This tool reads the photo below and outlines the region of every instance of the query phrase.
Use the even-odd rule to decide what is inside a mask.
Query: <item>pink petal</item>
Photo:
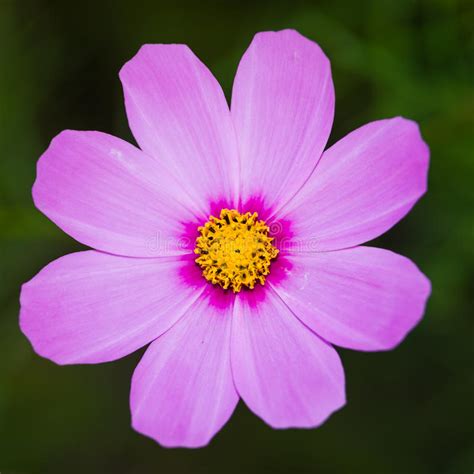
[[[259,195],[267,206],[278,208],[293,196],[313,170],[323,151],[330,133],[334,114],[334,92],[329,61],[318,45],[293,30],[284,30],[277,32],[266,32],[257,34],[240,62],[234,83],[231,108],[239,145],[241,164],[241,198],[244,203]]]
[[[391,349],[403,340],[407,334],[421,319],[430,290],[430,282],[409,259],[386,250],[368,247],[358,247],[339,251],[286,256],[288,277],[280,281],[275,289],[284,301],[299,318],[325,340],[340,346],[360,350],[384,350]]]
[[[38,162],[37,178],[33,188],[33,196],[37,207],[66,232],[82,243],[107,252],[131,256],[177,255],[190,252],[182,244],[180,239],[184,230],[183,223],[193,219],[197,211],[192,201],[183,191],[179,183],[170,176],[159,163],[128,143],[109,135],[97,132],[64,131],[56,137]]]
[[[152,438],[164,446],[171,447],[198,447],[206,445],[228,420],[239,399],[233,384],[230,362],[230,335],[232,306],[221,308],[212,304],[208,297],[202,297],[176,325],[151,344],[137,367],[133,376],[131,392],[131,406],[133,426],[137,431]]]
[[[68,255],[53,261],[22,287],[20,321],[21,328],[32,344],[37,353],[60,364],[83,363],[97,363],[117,359],[134,351],[159,336],[179,319],[203,290],[184,283],[182,273],[194,262],[189,258],[180,260],[167,258],[143,259],[120,257],[93,251],[87,251]]]
[[[255,290],[243,297],[237,297],[233,320],[231,353],[233,374],[237,390],[249,408],[274,428],[301,427],[313,427],[321,424],[336,410],[343,406],[345,402],[344,375],[342,366],[336,351],[302,324],[272,290],[265,288],[259,292]]]
[[[402,118],[394,118],[370,123],[352,132],[325,152],[313,175],[298,194],[280,214],[278,218],[292,221],[292,230],[298,241],[292,243],[296,250],[334,250],[357,245],[379,236],[405,216],[426,190],[427,184],[429,149],[422,139],[416,123]]]
[[[238,158],[236,141],[229,109],[221,87],[211,73],[187,46],[174,44],[143,45],[138,53],[122,67],[120,75],[124,90],[126,108],[130,127],[141,149],[161,162],[180,181],[199,206],[208,213],[207,205],[210,200],[223,200],[234,207],[238,185]]]

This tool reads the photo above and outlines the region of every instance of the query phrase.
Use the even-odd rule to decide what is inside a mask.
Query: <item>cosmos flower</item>
[[[63,131],[39,159],[33,195],[36,207],[76,240],[95,249],[67,255],[49,264],[22,288],[20,326],[38,354],[60,364],[99,363],[115,360],[149,344],[132,377],[131,399],[132,427],[164,446],[204,446],[228,420],[240,398],[257,415],[274,428],[317,427],[345,403],[344,371],[334,345],[362,351],[388,350],[396,346],[421,319],[431,284],[410,260],[395,253],[361,244],[377,237],[403,218],[426,190],[429,152],[415,123],[400,117],[363,125],[324,151],[332,127],[335,100],[329,61],[318,45],[292,30],[258,33],[240,62],[234,82],[230,109],[217,81],[186,45],[145,45],[120,71],[129,125],[140,148],[101,132]]]

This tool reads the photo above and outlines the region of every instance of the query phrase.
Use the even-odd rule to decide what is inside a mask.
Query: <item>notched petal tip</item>
[[[266,423],[269,426],[273,429],[279,430],[298,429],[316,429],[320,427],[330,420],[335,414],[345,407],[347,403],[346,393],[344,387],[344,391],[341,395],[340,399],[334,400],[331,410],[326,412],[324,416],[316,420],[308,420],[305,422],[282,422],[270,419],[266,419],[250,408],[248,409]],[[315,395],[315,403],[317,403],[317,392]]]
[[[159,445],[164,448],[171,449],[181,448],[190,449],[196,449],[203,448],[209,445],[214,438],[213,435],[207,439],[194,440],[172,441],[163,439],[161,436],[157,436],[152,430],[150,430],[143,426],[141,420],[135,418],[132,411],[131,416],[131,425],[132,429],[140,435],[148,438],[155,442]]]
[[[424,318],[426,314],[426,308],[432,292],[432,285],[430,280],[427,276],[418,266],[413,260],[390,251],[385,251],[390,253],[394,256],[404,260],[408,271],[412,272],[412,279],[411,288],[416,290],[412,292],[412,298],[416,298],[418,304],[411,317],[411,321],[405,326],[403,330],[396,333],[394,333],[394,338],[391,343],[383,344],[371,351],[383,352],[392,350],[398,347],[420,323]]]
[[[90,136],[94,134],[100,135],[100,132],[90,131],[82,131],[65,129],[52,138],[48,146],[38,159],[36,165],[36,173],[35,180],[32,186],[32,196],[35,207],[49,218],[46,208],[46,199],[48,195],[47,191],[48,185],[45,181],[47,180],[46,173],[48,168],[56,160],[55,156],[62,156],[61,149],[67,150],[73,143],[81,142],[81,137]]]
[[[170,54],[179,50],[181,54],[185,54],[193,57],[194,53],[188,45],[177,43],[145,43],[139,47],[136,53],[122,65],[119,71],[119,77],[122,83],[126,82],[128,74],[131,73],[131,69],[135,67],[136,63],[147,59],[151,57],[159,51],[164,51],[168,50]]]
[[[319,55],[318,59],[322,65],[328,67],[328,74],[332,79],[331,68],[331,61],[322,48],[317,42],[305,36],[296,30],[294,29],[284,29],[282,30],[257,32],[252,39],[251,46],[264,46],[265,44],[280,43],[282,48],[294,46],[292,57],[292,59],[296,61],[304,59],[301,49],[312,48],[315,53]],[[280,52],[284,55],[284,49]],[[334,87],[331,80],[331,85],[334,90]]]
[[[420,199],[426,192],[428,188],[428,179],[430,156],[430,150],[428,145],[422,135],[420,125],[414,120],[401,116],[397,116],[391,119],[386,119],[392,121],[392,126],[397,127],[401,130],[401,133],[406,133],[406,140],[410,141],[410,145],[413,151],[409,158],[412,159],[418,163],[417,169],[420,176],[420,193],[418,199]]]
[[[400,130],[404,132],[409,136],[415,141],[419,142],[419,144],[423,153],[419,157],[424,160],[429,159],[429,155],[430,153],[429,148],[422,135],[421,130],[419,123],[412,119],[402,116],[395,116],[395,117],[384,119],[380,122],[385,121],[394,127],[398,127]]]

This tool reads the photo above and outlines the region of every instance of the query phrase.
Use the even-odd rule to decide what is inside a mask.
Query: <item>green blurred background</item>
[[[474,182],[473,1],[354,1],[288,2],[57,1],[0,1],[0,252],[0,470],[1,474],[88,473],[146,474],[151,473],[354,473],[400,474],[471,473],[474,468],[473,437],[473,380]],[[394,352],[369,354],[340,350],[347,373],[348,405],[317,430],[273,431],[240,404],[234,416],[208,448],[197,450],[167,450],[130,430],[128,406],[129,380],[142,351],[117,362],[95,366],[59,367],[35,355],[17,325],[19,287],[52,259],[82,248],[35,209],[30,194],[37,159],[54,136],[65,128],[101,130],[130,140],[117,72],[144,42],[185,42],[210,66],[229,96],[238,60],[256,31],[293,27],[319,43],[331,59],[337,99],[335,124],[330,143],[367,121],[401,114],[418,121],[431,150],[430,192],[404,221],[375,243],[413,258],[432,280],[433,292],[424,320]]]

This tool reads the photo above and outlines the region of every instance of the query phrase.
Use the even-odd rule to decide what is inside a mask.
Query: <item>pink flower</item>
[[[421,319],[430,290],[430,283],[409,259],[385,250],[359,245],[382,234],[403,218],[426,190],[429,152],[415,123],[400,117],[364,124],[324,152],[334,116],[334,92],[329,61],[317,44],[290,30],[257,34],[240,62],[234,83],[231,110],[214,76],[185,45],[145,45],[120,71],[129,123],[140,148],[101,132],[65,131],[58,135],[40,159],[33,195],[36,206],[70,236],[95,249],[71,254],[52,262],[22,287],[20,325],[37,353],[59,364],[96,363],[116,360],[150,343],[133,376],[131,390],[132,427],[164,446],[204,446],[228,420],[240,398],[271,427],[317,427],[345,403],[344,371],[333,345],[364,351],[388,350],[396,346]]]

